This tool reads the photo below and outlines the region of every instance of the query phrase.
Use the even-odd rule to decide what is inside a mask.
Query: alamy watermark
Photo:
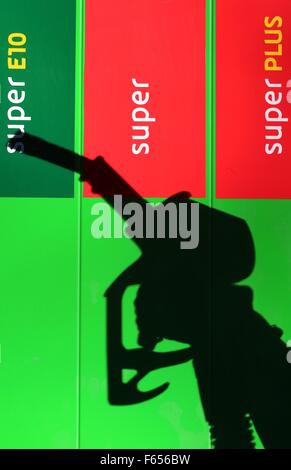
[[[171,201],[158,204],[153,204],[146,202],[124,202],[122,195],[114,195],[113,213],[109,205],[104,202],[97,202],[92,206],[91,213],[95,218],[91,227],[91,233],[93,237],[97,239],[104,238],[123,238],[124,236],[130,239],[136,238],[157,239],[180,239],[180,249],[194,249],[198,247],[199,243],[199,203],[195,202],[175,202]],[[126,221],[125,225],[122,221],[122,219]]]

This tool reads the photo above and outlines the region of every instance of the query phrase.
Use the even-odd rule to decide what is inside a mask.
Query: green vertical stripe
[[[76,57],[75,80],[75,152],[83,155],[84,145],[84,59],[85,37],[85,0],[76,0]],[[77,303],[78,307],[77,326],[78,333],[77,338],[77,368],[76,381],[77,395],[76,408],[77,406],[76,417],[77,421],[76,426],[76,448],[80,448],[80,379],[81,357],[81,259],[82,239],[81,235],[82,213],[82,184],[79,180],[79,176],[75,174],[75,193],[77,201],[77,219],[78,247],[77,262],[78,280]]]
[[[206,165],[207,197],[208,204],[213,206],[213,201],[215,186],[215,177],[214,179],[215,171],[215,8],[216,4],[215,0],[206,0]]]

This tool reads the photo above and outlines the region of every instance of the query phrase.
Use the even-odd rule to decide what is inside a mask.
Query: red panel
[[[217,182],[217,196],[221,198],[291,198],[291,168],[290,105],[287,101],[287,82],[291,77],[291,8],[290,0],[217,0]],[[266,44],[265,40],[278,40],[278,44]],[[277,62],[278,70],[267,70],[265,65],[275,68]],[[264,81],[267,79],[278,87],[270,86]],[[282,55],[274,55],[274,52],[280,53],[280,43],[282,47]],[[268,96],[269,104],[266,100],[266,93],[272,91]],[[266,126],[276,127],[276,129],[266,129]],[[274,105],[280,97],[281,92],[281,101]],[[278,111],[269,111],[275,107]],[[272,55],[265,55],[271,51]],[[265,64],[266,58],[270,61]]]
[[[166,197],[178,191],[188,190],[196,197],[205,197],[205,0],[86,0],[86,54],[85,77],[85,154],[91,158],[101,154],[143,197]],[[142,92],[134,96],[139,99],[146,99],[145,91],[149,92],[149,101],[142,106],[134,103],[131,96],[134,91]],[[140,106],[147,111],[136,111],[135,118],[151,117],[156,121],[133,122],[132,112]],[[148,126],[149,137],[146,130],[132,130],[135,125]],[[133,77],[139,83],[148,84],[148,87],[133,86]],[[85,196],[92,196],[90,188],[85,186]],[[137,144],[134,150],[142,153],[134,155],[132,145]],[[138,141],[133,136],[144,137]],[[140,149],[140,143],[148,144]]]

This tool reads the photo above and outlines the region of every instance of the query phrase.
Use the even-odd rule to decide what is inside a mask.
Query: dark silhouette
[[[137,390],[138,381],[151,370],[192,359],[199,386],[200,393],[206,419],[209,424],[214,448],[222,449],[245,449],[254,447],[251,425],[252,420],[265,448],[291,448],[291,408],[290,404],[291,372],[286,359],[286,346],[281,339],[283,331],[269,324],[262,316],[253,310],[252,303],[253,293],[249,287],[236,285],[252,273],[255,263],[255,251],[251,233],[244,220],[200,204],[200,244],[195,250],[180,250],[179,239],[134,239],[142,253],[140,258],[114,281],[106,293],[108,304],[108,361],[109,401],[113,404],[126,404],[137,403],[154,397],[165,390],[167,383],[145,394]],[[45,160],[81,174],[81,179],[89,182],[96,194],[100,194],[112,205],[114,195],[124,195],[124,203],[135,200],[141,204],[147,203],[100,157],[90,160],[25,133],[24,140],[25,153]],[[140,349],[126,350],[122,344],[121,331],[121,301],[125,289],[132,284],[140,285],[135,303]],[[162,338],[173,339],[189,345],[186,349],[170,353],[157,353],[152,350]],[[122,368],[138,370],[136,376],[127,383],[122,383]],[[190,200],[187,193],[181,193],[171,198],[179,211],[179,202],[185,202],[190,206]],[[15,143],[16,137],[9,142],[12,147]]]

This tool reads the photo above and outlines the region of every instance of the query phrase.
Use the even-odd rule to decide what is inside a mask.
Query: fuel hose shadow
[[[187,361],[192,361],[198,384],[205,417],[209,425],[213,447],[219,449],[247,449],[255,447],[251,425],[252,422],[265,448],[291,448],[291,434],[289,430],[291,419],[290,393],[291,387],[291,372],[286,357],[287,352],[280,328],[271,325],[253,309],[253,293],[250,287],[237,285],[251,274],[255,266],[255,247],[249,227],[245,221],[227,213],[199,204],[199,246],[192,250],[181,250],[179,239],[163,238],[133,238],[141,253],[139,259],[117,277],[105,294],[107,301],[107,332],[108,398],[110,403],[116,405],[131,405],[156,397],[168,388],[168,382],[148,392],[139,392],[138,383],[150,371]],[[124,204],[134,201],[143,206],[147,203],[102,157],[91,160],[25,133],[23,140],[25,153],[80,174],[82,180],[91,183],[93,192],[100,195],[113,206],[114,195],[122,195]],[[122,296],[129,285],[139,285],[135,303],[136,319],[139,332],[139,348],[129,350],[124,347],[122,340]],[[164,339],[172,339],[187,344],[184,349],[167,353],[155,352],[154,347]],[[182,201],[190,209],[191,201],[188,194],[184,192],[171,197],[165,204],[169,201],[178,207]],[[135,369],[137,374],[128,382],[122,383],[122,369]],[[14,147],[17,136],[8,143]]]

